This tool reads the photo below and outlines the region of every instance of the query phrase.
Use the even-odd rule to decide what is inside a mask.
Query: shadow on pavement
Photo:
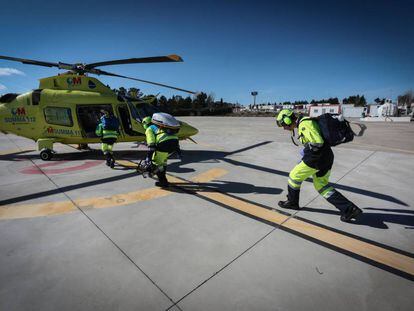
[[[230,152],[203,150],[192,150],[184,151],[181,162],[173,162],[168,165],[168,171],[175,173],[193,172],[194,169],[182,167],[185,165],[193,163],[218,163],[222,161],[236,166],[248,168],[254,170],[287,177],[289,176],[289,172],[261,166],[228,158],[230,156],[265,145],[272,143],[272,141],[264,141],[259,143]],[[332,183],[333,187],[355,193],[375,198],[405,206],[409,206],[406,203],[390,195],[375,192],[350,186]],[[86,159],[104,159],[100,150],[95,149],[88,151],[57,154],[53,160],[59,161],[59,159],[85,160]],[[125,150],[123,151],[115,151],[114,155],[117,160],[125,159],[136,161],[144,157],[147,151],[143,150]],[[0,156],[0,160],[7,160],[18,161],[24,159],[29,159],[38,158],[38,154],[26,155],[21,152]],[[77,189],[91,185],[108,182],[98,180],[78,185],[68,186]],[[124,176],[118,176],[118,180],[131,177],[130,175],[135,173],[129,173]],[[13,199],[0,201],[0,205],[7,204]],[[23,197],[38,198],[39,193]],[[129,170],[134,168],[121,167],[116,168],[120,170]],[[61,190],[57,189],[52,191],[67,191],[64,186]],[[307,179],[306,182],[312,182],[312,179]],[[18,198],[15,198],[19,200],[11,203],[22,201]]]
[[[281,194],[282,189],[271,187],[261,187],[250,184],[237,182],[224,181],[220,181],[217,183],[177,183],[176,185],[182,189],[188,191],[218,191],[232,193],[252,193],[275,194]],[[85,188],[101,184],[113,182],[130,178],[143,178],[134,170],[133,172],[119,176],[115,176],[68,186],[64,186],[59,188],[21,196],[0,201],[0,205],[6,205],[39,198],[74,190]],[[175,192],[174,188],[169,188],[169,190]]]
[[[79,189],[90,187],[96,185],[108,183],[126,179],[129,178],[136,178],[140,176],[135,172],[130,173],[118,176],[114,176],[97,180],[71,185],[53,189],[31,194],[21,196],[0,201],[0,205],[6,205],[39,198],[61,193],[74,190]]]
[[[268,194],[280,194],[283,190],[279,188],[269,187],[264,187],[258,186],[251,184],[238,182],[228,181],[223,181],[222,180],[212,183],[174,183],[174,185],[182,189],[193,192],[210,192],[231,193],[245,193]]]
[[[98,160],[100,159],[105,160],[101,150],[95,149],[91,150],[79,151],[59,153],[54,154],[53,158],[49,161],[44,163],[56,161],[81,160]],[[0,160],[7,161],[37,160],[40,158],[38,152],[34,154],[25,154],[28,152],[34,152],[32,151],[22,151],[20,152],[12,153],[4,155],[0,155]],[[116,159],[133,159],[135,160],[145,155],[147,151],[141,150],[121,150],[119,151],[114,151],[114,155]]]
[[[378,209],[369,207],[367,208],[363,208],[364,213],[359,216],[357,220],[352,222],[351,224],[368,226],[381,229],[387,229],[390,227],[385,223],[393,223],[398,225],[407,226],[414,226],[414,212],[411,210],[403,210],[399,209],[395,210],[391,209]],[[334,215],[340,215],[339,211],[335,210],[331,210],[316,208],[303,207],[299,211],[303,211],[315,213],[320,213]],[[367,212],[367,210],[377,210],[386,211],[390,213],[383,213]]]

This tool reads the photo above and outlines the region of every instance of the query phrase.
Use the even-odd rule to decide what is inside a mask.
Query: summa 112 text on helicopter
[[[23,94],[6,94],[0,97],[0,130],[4,133],[11,133],[35,140],[42,160],[50,160],[54,155],[53,143],[74,144],[84,145],[91,143],[99,143],[100,139],[96,136],[95,131],[100,115],[101,110],[106,110],[117,116],[120,121],[120,135],[117,142],[139,142],[145,140],[145,131],[141,123],[142,119],[159,111],[150,103],[155,97],[139,97],[135,94],[117,90],[112,90],[95,78],[88,76],[88,74],[103,75],[124,78],[168,88],[192,94],[197,94],[191,91],[163,84],[120,75],[97,69],[97,67],[112,65],[140,63],[175,62],[183,61],[181,57],[177,55],[125,59],[86,64],[79,64],[55,63],[4,56],[0,56],[0,59],[47,67],[56,67],[60,69],[68,70],[68,72],[51,77],[40,79],[39,88]],[[181,139],[190,139],[194,135],[198,133],[197,129],[184,122],[179,121],[181,126],[177,136]]]

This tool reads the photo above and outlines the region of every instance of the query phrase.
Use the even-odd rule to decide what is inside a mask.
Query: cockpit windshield
[[[137,103],[139,104],[135,104],[136,110],[141,120],[146,117],[149,116],[151,117],[154,113],[160,112],[160,110],[154,106],[148,103]]]

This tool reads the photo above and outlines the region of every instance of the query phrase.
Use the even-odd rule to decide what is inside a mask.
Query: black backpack
[[[101,120],[102,125],[104,130],[108,130],[117,131],[119,127],[119,123],[118,119],[114,116],[109,116],[111,117],[102,117]]]
[[[326,143],[330,146],[334,146],[352,141],[355,135],[350,126],[349,122],[339,115],[334,115],[327,113],[314,118],[311,118],[318,122],[322,135]]]

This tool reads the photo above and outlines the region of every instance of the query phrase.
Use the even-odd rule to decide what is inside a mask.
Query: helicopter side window
[[[44,114],[46,122],[50,124],[57,125],[72,127],[73,125],[73,121],[72,117],[71,110],[70,108],[58,107],[47,107],[45,108],[44,109]]]
[[[42,89],[37,89],[32,92],[32,104],[35,105],[39,105],[40,100],[41,96]]]

